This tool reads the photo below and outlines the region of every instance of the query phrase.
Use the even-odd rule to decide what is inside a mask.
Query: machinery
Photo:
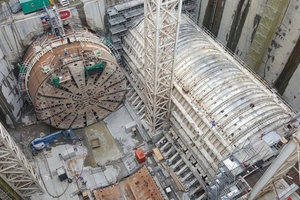
[[[46,147],[48,147],[50,143],[58,139],[58,135],[61,134],[62,134],[63,139],[67,138],[65,137],[70,137],[72,139],[76,138],[76,137],[72,129],[68,129],[67,131],[66,129],[66,134],[64,134],[62,130],[60,130],[56,132],[49,134],[43,137],[34,139],[31,143],[33,152],[34,151],[37,150],[41,150]]]
[[[51,35],[45,35],[34,42],[28,49],[24,57],[23,69],[19,76],[19,80],[21,91],[29,95],[30,101],[34,106],[38,119],[59,129],[78,128],[88,126],[104,118],[116,109],[123,100],[126,88],[126,80],[111,50],[103,42],[99,37],[85,30],[77,31],[68,30],[64,38],[57,39]]]
[[[44,6],[49,6],[50,4],[51,3],[47,0],[20,0],[21,7],[24,14],[26,14],[30,13],[43,9]]]

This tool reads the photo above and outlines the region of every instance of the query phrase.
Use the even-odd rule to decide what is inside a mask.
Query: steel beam
[[[41,185],[40,179],[38,175],[33,168],[28,162],[25,156],[14,141],[1,123],[0,124],[0,175],[2,179],[6,181],[9,186],[21,197],[24,199],[30,199],[31,195],[37,192],[43,192]]]
[[[144,61],[146,104],[146,121],[150,128],[150,135],[155,135],[161,131],[164,126],[168,124],[170,116],[171,96],[173,84],[174,68],[176,53],[179,30],[179,23],[181,12],[182,0],[164,0],[166,1],[158,0],[146,0],[144,6],[144,49],[145,47]]]

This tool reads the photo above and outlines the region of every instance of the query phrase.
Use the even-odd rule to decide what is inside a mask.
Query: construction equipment
[[[145,31],[144,44],[145,49],[144,60],[144,70],[145,78],[144,82],[145,88],[145,96],[146,100],[145,105],[146,115],[146,120],[151,136],[161,133],[169,124],[171,109],[171,97],[173,85],[174,68],[179,30],[179,24],[181,12],[182,0],[173,1],[171,0],[164,1],[146,0],[144,4],[145,7],[144,12],[144,27]]]
[[[0,145],[1,143],[0,150],[1,148],[0,154],[1,158],[0,161],[0,166],[1,170],[0,175],[3,180],[0,180],[6,182],[11,188],[14,191],[23,199],[29,199],[33,193],[40,193],[44,191],[41,185],[41,181],[40,177],[36,172],[33,167],[28,161],[26,157],[22,151],[11,136],[6,130],[4,126],[0,122]]]
[[[64,181],[64,180],[68,179],[68,178],[65,168],[62,166],[58,168],[57,167],[56,171],[60,180],[60,181]],[[73,181],[68,181],[71,182]]]
[[[44,8],[42,7],[46,7],[50,5],[50,2],[47,0],[21,0],[19,1],[21,6],[21,7],[24,14],[28,14],[36,11],[41,10]]]
[[[109,48],[103,44],[102,40],[95,35],[84,30],[72,31],[69,30],[64,39],[55,37],[49,35],[45,35],[35,41],[29,49],[20,68],[20,88],[23,93],[27,93],[33,104],[38,119],[59,129],[78,128],[90,125],[104,118],[118,107],[123,100],[126,89],[126,80]],[[62,56],[65,54],[64,49],[66,49],[68,56]],[[70,40],[70,44],[66,41]]]
[[[68,129],[67,131],[66,129],[66,134],[64,134],[62,130],[60,130],[56,132],[49,134],[43,137],[34,139],[31,143],[32,151],[38,150],[42,150],[44,148],[49,146],[51,142],[52,142],[58,139],[57,135],[61,134],[64,140],[65,139],[68,137],[72,138],[70,139],[75,139],[76,137],[72,129]]]

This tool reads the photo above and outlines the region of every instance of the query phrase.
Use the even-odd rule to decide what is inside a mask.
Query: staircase
[[[70,4],[69,0],[59,0],[60,4],[64,7],[70,5]]]

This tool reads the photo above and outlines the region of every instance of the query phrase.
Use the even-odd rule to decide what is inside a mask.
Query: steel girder
[[[146,105],[146,121],[150,129],[150,135],[154,135],[161,131],[165,124],[167,125],[170,117],[171,95],[173,84],[173,77],[175,60],[179,30],[179,23],[181,12],[182,0],[146,0],[144,6],[144,22],[145,26],[144,33],[144,45],[145,50],[144,61]]]
[[[39,177],[36,173],[33,168],[28,162],[25,156],[10,135],[6,130],[0,122],[0,175],[2,179],[6,181],[9,186],[21,197],[24,199],[30,199],[31,195],[37,192],[42,192],[43,190],[41,186]]]

